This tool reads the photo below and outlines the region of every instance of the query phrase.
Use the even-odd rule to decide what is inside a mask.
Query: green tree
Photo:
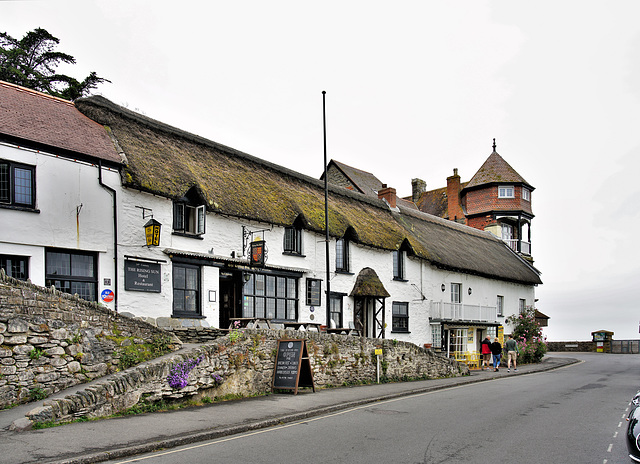
[[[79,81],[72,77],[62,74],[57,74],[56,69],[61,63],[76,64],[75,57],[55,50],[59,43],[58,39],[42,28],[37,28],[27,33],[21,40],[14,39],[6,33],[0,33],[0,80],[12,83],[58,97],[71,100],[87,95],[101,83],[111,81],[97,76],[96,72],[91,72],[84,80]]]
[[[540,362],[547,350],[546,339],[543,335],[539,324],[535,318],[535,308],[528,308],[523,313],[510,316],[505,321],[514,326],[512,334],[518,345],[520,351],[520,355],[518,359],[518,363],[535,363]]]

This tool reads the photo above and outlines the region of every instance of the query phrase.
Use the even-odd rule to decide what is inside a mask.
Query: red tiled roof
[[[78,111],[72,102],[51,96],[6,82],[0,81],[0,133],[15,139],[24,141],[25,145],[32,143],[47,150],[54,152],[59,149],[107,161],[121,163],[121,159],[104,127],[93,121]]]

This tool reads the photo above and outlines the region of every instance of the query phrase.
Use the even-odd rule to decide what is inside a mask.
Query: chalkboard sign
[[[310,362],[305,341],[301,339],[295,340],[278,340],[278,345],[272,385],[272,390],[277,389],[293,389],[296,395],[299,387],[311,387],[315,393]]]

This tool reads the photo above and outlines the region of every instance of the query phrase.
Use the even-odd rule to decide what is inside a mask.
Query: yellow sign
[[[382,349],[376,348],[375,351],[375,355],[382,355],[383,351]]]
[[[504,344],[504,326],[500,325],[497,330],[497,335],[500,343],[503,344]]]

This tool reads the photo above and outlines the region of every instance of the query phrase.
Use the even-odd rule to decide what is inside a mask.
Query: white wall
[[[113,215],[111,194],[98,184],[98,166],[0,143],[0,159],[35,166],[36,192],[36,209],[40,212],[0,208],[0,222],[2,229],[0,236],[0,253],[29,256],[29,276],[32,282],[39,285],[45,285],[44,247],[49,247],[98,252],[98,296],[104,287],[104,279],[113,277]],[[103,168],[103,180],[112,184],[119,184],[120,179],[118,171]]]

